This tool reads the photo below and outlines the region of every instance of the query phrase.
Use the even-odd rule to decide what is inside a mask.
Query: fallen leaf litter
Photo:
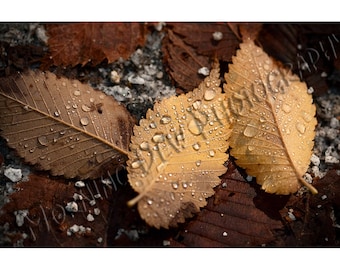
[[[318,150],[313,152],[318,154],[313,155],[311,159],[313,167],[307,170],[314,176],[318,175],[322,176],[332,164],[335,164],[339,162],[339,157],[336,150],[339,146],[339,134],[337,130],[338,126],[337,118],[339,115],[333,112],[335,116],[329,119],[329,115],[333,115],[329,111],[335,111],[338,110],[339,106],[337,102],[337,95],[328,94],[333,98],[335,95],[335,99],[328,99],[325,97],[320,97],[316,102],[318,106],[318,109],[328,111],[327,117],[326,115],[325,120],[329,123],[329,127],[323,128],[320,124],[317,129],[316,143],[320,137],[320,144],[315,145],[314,149]],[[61,114],[56,110],[56,118]],[[42,137],[40,141],[44,142]],[[327,147],[325,151],[325,146]],[[318,167],[318,169],[315,168]]]

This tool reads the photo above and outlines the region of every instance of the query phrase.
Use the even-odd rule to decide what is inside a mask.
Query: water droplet
[[[140,144],[140,149],[143,150],[149,150],[149,146],[148,142],[145,141]]]
[[[257,127],[250,124],[247,124],[247,125],[244,131],[243,132],[244,136],[249,137],[253,137],[258,133],[258,129]]]
[[[150,128],[155,129],[157,127],[155,123],[153,122],[152,121],[149,125]]]
[[[248,145],[247,149],[250,151],[252,151],[256,148],[254,146]]]
[[[171,122],[171,117],[169,115],[165,115],[161,118],[160,123],[163,124],[167,124]]]
[[[201,164],[201,160],[197,160],[195,163],[198,168]]]
[[[262,123],[266,122],[266,118],[262,116],[261,115],[260,119],[259,119],[261,123]]]
[[[309,114],[305,111],[303,111],[302,114],[303,119],[308,123],[312,121],[311,120],[315,117],[313,115]]]
[[[81,106],[81,108],[84,112],[88,112],[91,111],[91,108],[88,106],[84,104]]]
[[[299,133],[304,134],[306,129],[305,125],[299,122],[296,124],[296,129],[297,129]]]
[[[141,187],[143,185],[142,181],[138,180],[135,182],[135,186],[137,187]]]
[[[60,112],[59,111],[55,111],[54,114],[55,117],[59,117],[60,116]]]
[[[216,91],[213,89],[208,89],[204,94],[204,99],[208,101],[214,99],[216,95]]]
[[[163,171],[165,169],[166,165],[166,163],[162,163],[157,166],[157,170],[159,173]]]
[[[200,144],[198,143],[196,143],[192,145],[193,149],[197,151],[200,149]]]
[[[81,125],[85,126],[89,124],[89,119],[86,117],[84,117],[80,119],[80,121]]]
[[[176,190],[177,190],[179,186],[177,182],[173,182],[172,184],[172,188]]]
[[[72,93],[76,96],[80,96],[80,94],[81,94],[79,90],[76,90]]]
[[[180,141],[184,140],[184,134],[178,134],[176,137],[177,140]]]
[[[201,107],[202,101],[201,100],[197,100],[193,103],[193,107],[196,111],[197,110]]]
[[[148,205],[152,205],[153,201],[151,199],[147,199],[147,203]]]
[[[291,106],[289,105],[284,103],[282,106],[282,110],[286,113],[290,113],[291,111]]]
[[[189,131],[195,135],[198,135],[202,133],[203,129],[202,124],[198,121],[194,119],[189,122],[188,127]]]
[[[142,160],[137,160],[131,163],[131,167],[134,169],[136,169],[140,167],[142,163]]]
[[[209,152],[209,156],[212,157],[216,156],[215,155],[215,151],[214,150],[210,150]]]
[[[189,185],[185,182],[182,182],[182,186],[185,190],[188,186]]]
[[[31,153],[33,153],[35,150],[35,148],[32,148],[28,151]]]
[[[164,142],[165,138],[164,140],[164,134],[160,133],[156,133],[152,138],[152,140],[156,143],[160,143]]]
[[[48,140],[46,136],[39,136],[37,139],[40,144],[44,146],[47,146],[48,144]]]

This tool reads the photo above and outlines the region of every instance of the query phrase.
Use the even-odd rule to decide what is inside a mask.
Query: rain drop
[[[143,150],[148,150],[149,149],[149,145],[148,142],[145,141],[140,144],[140,149]]]
[[[76,90],[72,93],[76,96],[80,96],[80,94],[81,94],[79,90]]]
[[[193,149],[197,151],[200,149],[200,144],[198,143],[196,143],[192,145]]]
[[[209,101],[215,98],[216,94],[216,91],[213,89],[208,89],[204,94],[204,99],[208,101]]]
[[[164,142],[164,134],[160,133],[156,133],[152,138],[152,140],[156,143],[160,143]]]
[[[157,127],[155,123],[153,122],[152,121],[149,125],[150,128],[155,129]]]
[[[299,133],[304,134],[306,129],[305,125],[299,122],[296,124],[296,129],[297,129]]]
[[[195,163],[198,168],[201,164],[201,160],[197,160]]]
[[[173,182],[172,184],[172,188],[176,190],[177,190],[179,186],[177,182]]]
[[[252,151],[256,148],[254,146],[248,145],[247,149],[250,151]]]
[[[55,111],[54,114],[55,117],[59,117],[60,116],[60,112],[59,111]]]
[[[81,106],[81,108],[84,112],[88,112],[91,111],[91,108],[88,106],[84,104]]]
[[[37,139],[39,143],[40,144],[44,146],[47,146],[48,144],[48,140],[46,136],[39,136]]]
[[[81,125],[85,126],[89,124],[89,119],[86,117],[84,117],[80,119],[80,121]]]
[[[183,181],[182,186],[185,190],[188,186],[189,185],[185,182],[184,183]]]
[[[282,106],[282,110],[286,113],[290,113],[291,111],[291,106],[287,104],[283,104]]]
[[[215,151],[214,150],[210,150],[209,152],[209,156],[212,157],[216,156],[215,155]]]
[[[135,169],[139,168],[141,166],[142,162],[141,160],[137,160],[133,162],[132,161],[131,166],[134,170]]]
[[[254,137],[258,132],[258,131],[257,127],[250,124],[247,124],[247,125],[244,131],[243,132],[244,136],[249,137]]]
[[[202,101],[200,100],[196,100],[193,104],[193,108],[196,110],[198,110],[200,108]]]
[[[189,122],[188,127],[189,130],[192,134],[197,135],[201,134],[203,130],[202,124],[198,121],[194,119]]]
[[[313,115],[309,114],[305,111],[303,111],[302,114],[303,119],[308,123],[311,122],[314,117]]]
[[[171,122],[171,117],[169,115],[165,115],[161,118],[160,123],[163,124],[167,124]]]

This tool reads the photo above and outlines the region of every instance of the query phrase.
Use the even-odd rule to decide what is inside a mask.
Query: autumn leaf
[[[119,57],[126,58],[136,49],[138,45],[143,45],[145,40],[145,26],[141,23],[106,23],[72,23],[46,24],[48,36],[49,36],[48,43],[51,57],[55,66],[74,66],[78,64],[84,65],[90,62],[92,65],[96,65],[106,59],[111,63],[119,59]]]
[[[175,237],[169,240],[171,246],[200,247],[252,247],[265,245],[268,246],[278,246],[283,245],[283,241],[281,237],[285,230],[279,211],[288,200],[288,196],[278,196],[261,191],[254,183],[246,181],[240,171],[231,159],[227,163],[228,170],[225,174],[221,176],[221,184],[216,187],[214,196],[208,199],[208,203],[200,213],[192,220],[183,226]],[[260,203],[257,201],[264,201],[265,203]]]
[[[76,80],[69,80],[65,78],[58,79],[53,73],[47,72],[29,71],[23,74],[0,79],[0,114],[1,134],[7,141],[9,146],[15,149],[28,163],[37,164],[40,169],[50,170],[52,175],[63,175],[68,178],[77,177],[81,179],[100,177],[103,172],[114,170],[118,165],[125,163],[134,121],[126,109],[112,98]]]
[[[148,224],[157,228],[163,227],[168,228],[184,222],[186,218],[190,217],[206,204],[206,198],[214,194],[213,188],[221,182],[219,176],[225,172],[227,168],[223,165],[229,155],[225,153],[228,148],[227,140],[230,134],[225,107],[224,96],[221,92],[218,66],[216,66],[205,80],[199,86],[191,92],[166,99],[159,103],[156,103],[153,109],[148,111],[145,118],[140,121],[139,126],[135,126],[130,147],[129,158],[127,162],[128,178],[130,185],[140,194],[129,202],[129,206],[138,203],[138,209],[141,216]]]
[[[39,175],[31,173],[28,177],[30,181],[21,181],[15,186],[16,192],[11,193],[9,202],[2,209],[0,223],[3,227],[5,223],[9,224],[8,236],[12,241],[13,245],[17,243],[16,239],[22,239],[22,234],[25,233],[24,244],[26,246],[73,247],[83,247],[85,246],[98,247],[106,245],[107,223],[110,211],[112,191],[112,186],[99,179],[83,182],[82,185],[78,185],[79,182],[71,183],[67,180],[60,178],[53,178],[53,180],[47,176],[42,174]],[[69,211],[67,205],[73,205],[72,212]]]
[[[314,90],[313,96],[319,96],[325,94],[332,86],[338,84],[337,74],[340,50],[339,42],[340,29],[338,24],[315,24],[311,23],[305,24],[297,24],[299,23],[287,24],[276,23],[272,24],[264,24],[260,32],[256,41],[268,54],[286,65],[306,83],[308,87],[312,87]]]
[[[230,61],[239,43],[240,42],[226,23],[167,23],[166,34],[163,44],[164,59],[169,68],[169,73],[175,82],[177,86],[187,92],[198,86],[204,77],[198,70],[205,67],[211,69],[210,63],[212,59],[218,59],[221,61]]]
[[[258,47],[250,39],[239,45],[241,49],[233,59],[233,64],[229,66],[229,72],[225,74],[226,83],[224,87],[228,100],[229,108],[233,116],[233,130],[230,139],[231,155],[237,159],[236,163],[241,167],[246,169],[248,174],[256,177],[257,181],[265,191],[270,193],[287,194],[296,192],[302,184],[306,185],[312,192],[316,193],[316,189],[302,179],[309,165],[314,141],[316,121],[315,116],[316,109],[311,95],[307,93],[306,84],[300,81],[298,77],[282,67]]]

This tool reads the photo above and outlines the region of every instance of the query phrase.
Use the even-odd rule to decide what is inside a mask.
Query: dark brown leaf
[[[336,62],[340,55],[340,31],[339,24],[264,24],[256,40],[267,53],[284,64],[295,73],[299,75],[300,79],[306,81],[308,87],[313,87],[316,95],[320,95],[326,92],[332,84],[339,83],[339,76],[335,74],[337,69]]]
[[[74,186],[76,184],[60,178],[51,179],[47,176],[41,175],[29,174],[29,181],[23,181],[16,185],[17,191],[10,196],[10,202],[5,205],[2,209],[1,219],[1,225],[8,223],[10,227],[8,231],[12,232],[7,236],[12,239],[13,246],[17,240],[21,239],[24,232],[27,236],[23,241],[24,246],[73,247],[83,247],[87,246],[98,247],[106,245],[106,241],[111,198],[112,194],[112,186],[104,184],[99,180],[86,182],[86,186],[80,188]],[[78,211],[73,213],[67,211],[65,207],[70,202],[76,203],[78,207]],[[25,217],[19,215],[19,211],[26,211]],[[81,200],[75,198],[80,195],[84,198]],[[78,232],[71,231],[78,228]],[[93,221],[89,218],[93,216]]]
[[[208,199],[208,205],[199,213],[197,217],[187,224],[176,238],[171,240],[171,246],[206,247],[221,247],[226,246],[239,247],[269,245],[277,246],[283,245],[282,236],[284,228],[279,211],[285,204],[288,198],[287,196],[278,196],[266,194],[253,184],[248,183],[236,168],[233,162],[229,162],[227,173],[221,177],[222,179],[221,185],[216,188],[214,197]],[[258,203],[261,201],[265,203]]]
[[[210,62],[214,59],[225,61],[230,61],[231,57],[235,52],[238,45],[239,41],[230,29],[227,24],[221,23],[169,23],[167,26],[167,34],[163,46],[164,58],[166,63],[169,67],[169,72],[178,87],[187,92],[198,86],[204,77],[198,73],[198,70],[203,67],[211,68]],[[217,38],[213,38],[213,33],[216,33]],[[219,36],[222,40],[217,40]]]
[[[143,45],[145,40],[145,26],[141,23],[120,23],[71,23],[49,24],[46,25],[49,38],[48,42],[52,59],[54,65],[70,66],[74,66],[78,64],[84,65],[90,62],[92,65],[96,65],[106,59],[110,63],[119,59],[119,57],[126,58],[136,49],[138,45]]]

